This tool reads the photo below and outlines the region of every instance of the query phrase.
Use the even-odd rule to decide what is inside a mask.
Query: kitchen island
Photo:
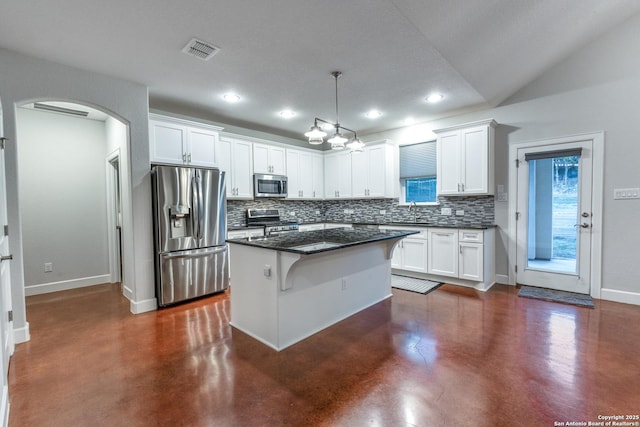
[[[403,238],[417,232],[408,230],[385,230],[341,228],[282,234],[273,237],[232,239],[227,241],[231,248],[231,325],[269,346],[279,351],[333,324],[391,296],[391,258],[395,245]]]

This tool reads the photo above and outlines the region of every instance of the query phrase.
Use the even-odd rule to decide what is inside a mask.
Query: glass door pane
[[[579,209],[579,156],[567,156],[563,157],[553,157],[528,161],[529,167],[529,178],[527,268],[531,269],[577,275],[577,252],[579,241]]]

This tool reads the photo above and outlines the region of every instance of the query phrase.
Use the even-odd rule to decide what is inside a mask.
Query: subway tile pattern
[[[398,206],[398,199],[327,200],[321,201],[310,201],[271,199],[245,201],[229,200],[227,204],[228,227],[246,226],[246,210],[249,208],[278,209],[283,220],[296,220],[301,223],[320,222],[372,222],[376,223],[399,222],[410,222],[414,220],[414,212],[407,206]],[[440,196],[439,205],[431,206],[417,206],[416,211],[416,221],[425,222],[435,225],[458,226],[462,227],[473,225],[488,226],[493,225],[495,220],[494,201],[494,196],[456,197],[446,197]],[[442,208],[451,208],[451,215],[442,215]],[[456,215],[456,211],[465,211],[463,216]]]

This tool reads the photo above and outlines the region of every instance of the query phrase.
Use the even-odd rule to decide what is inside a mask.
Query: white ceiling
[[[181,106],[215,121],[269,131],[300,139],[316,116],[332,121],[335,117],[334,82],[329,73],[337,69],[344,73],[339,82],[341,124],[362,134],[399,127],[408,116],[422,122],[468,110],[497,105],[566,56],[640,11],[639,0],[277,0],[268,1],[248,0],[219,1],[205,0],[111,0],[105,3],[82,0],[3,1],[0,7],[0,47],[148,85],[151,107],[176,111]],[[195,36],[222,49],[210,61],[201,61],[180,51]],[[242,96],[242,101],[231,105],[220,99],[222,94],[233,90]],[[434,90],[446,95],[440,104],[428,104],[423,99]],[[287,121],[276,114],[285,107],[297,111],[297,116]],[[384,114],[376,120],[367,119],[363,114],[374,107]]]

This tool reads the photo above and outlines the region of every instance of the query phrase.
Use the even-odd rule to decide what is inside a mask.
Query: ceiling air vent
[[[204,41],[193,38],[182,50],[182,52],[196,57],[202,60],[208,60],[216,54],[220,49],[212,44]]]

